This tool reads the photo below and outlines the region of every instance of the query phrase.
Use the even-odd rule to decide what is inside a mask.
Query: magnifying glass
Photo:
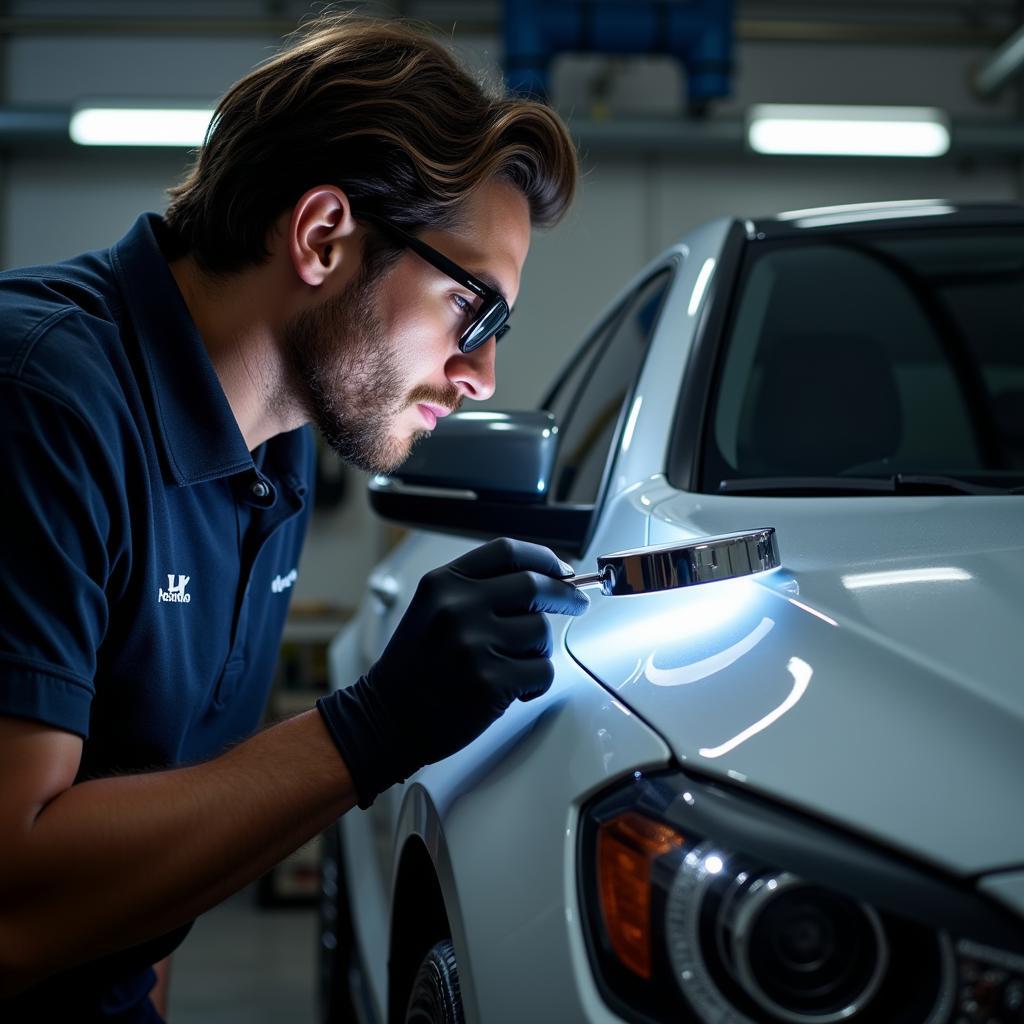
[[[605,596],[619,596],[662,591],[751,575],[776,568],[781,565],[775,528],[767,527],[750,531],[693,539],[680,543],[640,548],[598,556],[598,572],[570,577],[564,581],[578,587],[600,586]]]

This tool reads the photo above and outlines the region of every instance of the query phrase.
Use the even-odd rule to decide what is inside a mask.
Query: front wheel
[[[432,947],[423,959],[415,976],[405,1016],[405,1024],[464,1024],[457,965],[454,948],[450,940],[445,939]]]

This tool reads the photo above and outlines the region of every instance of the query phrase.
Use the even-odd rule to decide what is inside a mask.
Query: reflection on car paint
[[[709,257],[704,262],[698,274],[688,305],[687,312],[690,317],[694,316],[698,310],[716,265],[716,259]]]
[[[833,627],[839,627],[839,623],[831,617],[790,596],[787,600],[796,607],[810,614],[815,616]]]
[[[757,627],[741,639],[724,650],[701,660],[668,669],[661,669],[654,664],[655,652],[648,656],[645,668],[645,674],[648,681],[657,686],[675,686],[686,685],[699,681],[724,669],[754,648],[775,625],[774,620],[766,617],[761,620]]]
[[[851,590],[872,587],[928,582],[951,582],[968,581],[973,578],[972,574],[962,569],[951,567],[932,567],[917,569],[884,571],[843,575],[842,582],[846,589]]]
[[[673,704],[672,716],[684,717],[699,733],[694,749],[704,757],[718,758],[776,722],[804,696],[812,673],[807,661],[793,655],[792,635],[778,615],[780,596],[791,602],[785,578],[779,587],[739,577],[683,592],[679,590],[597,602],[587,619],[571,625],[567,635],[568,649],[627,701],[647,687],[657,687]],[[836,621],[798,602],[796,606],[835,627]],[[620,614],[628,601],[631,615]],[[587,657],[598,650],[599,658]]]
[[[814,671],[808,663],[797,657],[791,657],[786,667],[794,681],[793,688],[785,700],[775,709],[731,739],[715,748],[702,748],[698,751],[703,757],[711,759],[719,757],[735,748],[757,733],[762,731],[795,706],[807,690],[808,685]]]

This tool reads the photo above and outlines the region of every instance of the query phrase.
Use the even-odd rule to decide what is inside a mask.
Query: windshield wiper
[[[955,476],[923,474],[896,474],[893,478],[898,492],[905,493],[915,491],[919,493],[942,493],[943,489],[957,493],[985,495],[1006,494],[1016,494],[1024,492],[1024,487],[1019,486],[1005,487],[982,484]]]
[[[886,477],[790,477],[738,478],[722,480],[719,485],[719,494],[772,494],[800,496],[839,496],[849,494],[885,495],[890,494],[949,494],[996,495],[1024,493],[1024,487],[995,487],[979,484],[954,476],[901,473]]]

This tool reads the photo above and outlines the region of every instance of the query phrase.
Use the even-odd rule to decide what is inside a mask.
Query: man
[[[262,712],[291,589],[273,585],[296,565],[309,512],[310,420],[346,461],[382,472],[402,462],[414,441],[465,399],[492,395],[496,343],[518,290],[532,225],[555,222],[571,200],[577,168],[564,126],[538,103],[490,98],[431,39],[394,24],[345,19],[328,22],[242,80],[224,98],[192,172],[175,190],[165,218],[145,215],[115,247],[61,264],[0,275],[0,388],[7,501],[0,656],[0,1020],[156,1021],[153,968],[180,942],[193,918],[248,883],[357,803],[367,807],[381,790],[470,742],[515,700],[535,697],[551,685],[550,630],[543,612],[579,614],[587,599],[559,578],[570,572],[546,548],[495,540],[425,577],[385,653],[364,678],[307,712],[250,737]]]

